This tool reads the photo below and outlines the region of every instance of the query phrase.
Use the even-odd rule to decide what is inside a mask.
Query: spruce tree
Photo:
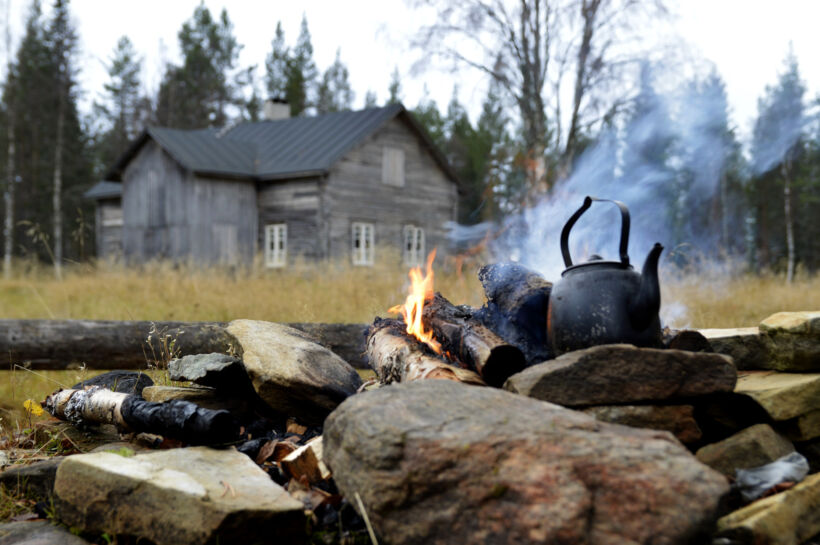
[[[318,72],[313,59],[313,48],[306,18],[303,14],[299,36],[286,65],[286,75],[285,98],[290,106],[292,115],[297,116],[303,114],[314,104],[313,90],[316,82]]]
[[[275,32],[275,36],[271,43],[271,50],[266,59],[265,65],[266,69],[265,81],[268,98],[284,99],[286,97],[289,51],[285,43],[284,33],[280,20],[277,24]]]

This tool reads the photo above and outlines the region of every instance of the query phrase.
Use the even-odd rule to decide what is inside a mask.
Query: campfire
[[[439,293],[435,293],[433,287],[434,275],[432,266],[436,255],[434,250],[428,255],[425,272],[418,266],[409,271],[410,282],[409,293],[404,304],[392,307],[388,312],[401,314],[402,320],[377,318],[368,331],[367,354],[370,362],[381,382],[386,383],[397,381],[402,382],[424,378],[442,378],[475,384],[484,384],[500,387],[509,376],[522,370],[527,362],[521,350],[504,339],[482,322],[474,309],[454,305]]]

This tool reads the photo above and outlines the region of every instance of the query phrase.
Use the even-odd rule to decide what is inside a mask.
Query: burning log
[[[423,307],[422,314],[422,323],[433,331],[435,339],[441,343],[443,349],[470,368],[475,369],[488,385],[500,387],[508,377],[524,369],[526,364],[524,355],[518,348],[508,343],[477,320],[473,319],[471,311],[454,305],[437,292],[432,300]]]
[[[398,320],[377,318],[369,329],[366,344],[366,354],[372,368],[382,383],[401,382],[423,379],[445,379],[472,384],[485,385],[484,381],[475,372],[448,364],[439,358],[425,352],[424,346],[405,333],[405,324]]]
[[[43,404],[47,411],[57,418],[68,421],[76,425],[99,424],[114,424],[120,432],[151,433],[193,445],[218,445],[237,441],[241,436],[239,423],[227,410],[213,410],[202,408],[188,401],[174,400],[164,403],[147,402],[136,395],[117,392],[98,387],[86,389],[62,389],[47,397]]]

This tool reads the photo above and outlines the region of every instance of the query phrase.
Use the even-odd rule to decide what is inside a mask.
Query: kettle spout
[[[648,255],[643,266],[639,290],[637,296],[629,305],[629,315],[632,326],[637,330],[643,330],[650,325],[654,318],[658,315],[660,307],[660,289],[658,277],[658,263],[663,247],[660,243],[655,243]]]

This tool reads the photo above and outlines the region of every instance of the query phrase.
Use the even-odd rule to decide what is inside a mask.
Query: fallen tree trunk
[[[485,384],[479,375],[472,371],[451,365],[436,356],[427,354],[420,343],[406,335],[404,324],[398,320],[377,318],[368,331],[366,346],[366,354],[371,367],[381,382],[387,384],[393,382],[405,382],[422,379],[445,379],[472,384]]]
[[[455,306],[437,292],[434,299],[424,306],[422,313],[422,322],[426,328],[432,329],[435,339],[441,343],[443,350],[450,352],[454,357],[476,371],[488,385],[500,387],[508,377],[524,369],[526,364],[524,355],[518,348],[508,343],[480,322],[471,318],[470,313]]]
[[[236,339],[226,331],[226,322],[176,322],[66,320],[0,320],[0,350],[4,367],[16,364],[39,370],[59,370],[75,368],[83,364],[90,369],[145,369],[152,360],[160,360],[168,348],[169,343],[174,342],[175,355],[181,356],[213,352],[228,353],[237,345]],[[293,323],[288,325],[311,335],[321,344],[334,351],[355,367],[366,367],[362,355],[364,348],[363,334],[366,328],[364,324]]]
[[[241,429],[238,422],[231,413],[225,410],[205,409],[191,402],[180,400],[173,400],[163,403],[148,402],[136,395],[112,391],[105,388],[92,387],[84,390],[74,389],[62,389],[47,397],[43,404],[47,411],[57,418],[68,421],[75,425],[102,424],[114,424],[121,433],[148,433],[178,440],[191,445],[221,445],[235,442],[241,438]]]

